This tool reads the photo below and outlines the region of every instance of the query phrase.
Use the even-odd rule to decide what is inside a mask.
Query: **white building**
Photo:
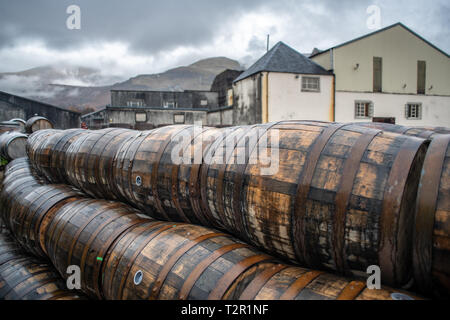
[[[332,121],[334,104],[334,75],[319,65],[283,43],[279,42],[253,65],[238,77],[234,81],[233,87],[234,97],[233,123],[236,125],[258,123],[263,123],[294,119]]]
[[[336,92],[335,121],[341,122],[372,121],[393,122],[400,125],[417,126],[443,126],[450,127],[450,62],[449,55],[415,33],[402,24],[396,24],[315,54],[309,58],[335,74],[336,80]]]

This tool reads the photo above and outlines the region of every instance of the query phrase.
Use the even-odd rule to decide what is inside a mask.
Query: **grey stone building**
[[[0,91],[0,122],[5,121],[15,118],[20,118],[26,120],[37,114],[37,115],[45,117],[51,121],[56,129],[80,128],[80,120],[81,114],[76,112],[70,111],[48,104]]]

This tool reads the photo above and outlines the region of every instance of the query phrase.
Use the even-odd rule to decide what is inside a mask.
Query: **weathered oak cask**
[[[11,121],[2,121],[4,122],[0,122],[0,134],[2,133],[14,131],[20,131],[21,127],[18,123]]]
[[[35,187],[28,193],[21,197],[16,199],[17,205],[9,210],[4,212],[4,217],[10,226],[10,230],[17,240],[27,252],[31,253],[38,257],[47,258],[47,256],[41,247],[40,240],[40,230],[41,224],[47,214],[58,209],[65,204],[79,198],[82,194],[70,186],[64,185],[42,185],[44,186]]]
[[[155,218],[163,220],[208,224],[200,207],[200,185],[199,172],[204,152],[217,137],[221,135],[221,131],[213,128],[193,126],[169,126],[141,133],[123,144],[116,154],[115,165],[113,169],[114,183],[122,198],[135,205]]]
[[[372,290],[368,288],[365,280],[350,280],[338,276],[317,271],[312,271],[307,269],[272,263],[266,265],[264,270],[251,280],[243,291],[240,296],[226,296],[225,299],[242,300],[415,300],[420,298],[410,293],[385,287],[378,290]]]
[[[66,275],[67,266],[76,265],[81,268],[81,280],[82,290],[91,297],[102,297],[101,290],[99,286],[102,277],[101,272],[104,257],[112,242],[129,228],[149,220],[149,218],[142,216],[139,212],[124,204],[117,202],[111,202],[84,198],[80,198],[64,205],[56,211],[45,216],[42,223],[41,240],[45,247],[46,252],[55,267],[61,274]]]
[[[51,129],[53,128],[53,124],[47,118],[39,116],[35,116],[27,120],[25,127],[25,131],[30,134],[40,130]]]
[[[445,298],[450,297],[450,135],[439,135],[432,140],[425,159],[417,197],[414,239],[414,273],[416,282],[421,290],[436,297]]]
[[[0,135],[0,156],[9,161],[27,156],[26,149],[27,139],[27,135],[21,133],[17,131],[9,131],[11,132],[6,132]]]
[[[16,123],[20,127],[19,131],[21,132],[25,132],[26,121],[22,119],[18,118],[13,118],[15,119],[11,119],[10,122]]]
[[[450,134],[450,128],[442,127],[412,127],[399,125],[395,125],[386,123],[372,122],[364,122],[360,123],[353,123],[353,124],[366,127],[378,129],[386,131],[391,132],[413,136],[419,137],[427,139],[431,139],[438,134]]]
[[[381,266],[383,283],[394,285],[406,284],[411,278],[413,216],[416,193],[426,149],[426,140],[353,125],[300,121],[283,122],[237,129],[223,141],[214,146],[212,163],[202,165],[202,198],[210,220],[237,236],[274,254],[286,257],[307,267],[333,270],[346,275],[357,274],[373,264]],[[258,160],[258,155],[268,155],[274,161],[264,164],[264,157]],[[270,165],[274,168],[273,172],[261,172]]]
[[[90,195],[101,198],[112,199],[117,198],[114,186],[112,184],[112,173],[115,154],[122,143],[140,133],[136,131],[124,129],[111,128],[95,131],[91,131],[73,141],[67,149],[65,156],[66,175],[69,182]]]
[[[238,241],[228,235],[213,230],[198,226],[186,224],[177,224],[166,222],[150,222],[143,225],[137,226],[121,236],[110,249],[106,257],[104,267],[103,291],[106,299],[121,300],[136,300],[147,299],[170,300],[188,300],[208,299],[211,293],[215,290],[217,299],[221,298],[232,284],[246,269],[263,261],[269,261],[275,259],[267,255],[260,253],[248,245]]]
[[[86,299],[84,295],[76,291],[68,291],[66,284],[58,273],[50,266],[23,252],[21,249],[8,234],[0,233],[0,299],[7,300],[82,300]]]

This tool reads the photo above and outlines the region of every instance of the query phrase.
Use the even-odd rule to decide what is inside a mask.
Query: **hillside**
[[[198,61],[188,66],[177,67],[158,74],[142,74],[122,82],[117,82],[118,78],[106,77],[99,70],[75,66],[63,66],[59,65],[39,67],[15,73],[0,73],[0,90],[34,99],[73,110],[84,112],[96,110],[110,103],[110,89],[142,90],[165,90],[170,91],[193,90],[209,90],[215,76],[226,69],[242,69],[240,62],[223,57],[216,57]]]

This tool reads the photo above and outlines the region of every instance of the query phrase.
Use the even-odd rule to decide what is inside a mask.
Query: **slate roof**
[[[242,80],[260,72],[266,71],[271,72],[279,72],[303,74],[328,75],[332,74],[322,67],[282,42],[278,42],[275,46],[256,62],[237,78],[233,81],[236,82]]]

